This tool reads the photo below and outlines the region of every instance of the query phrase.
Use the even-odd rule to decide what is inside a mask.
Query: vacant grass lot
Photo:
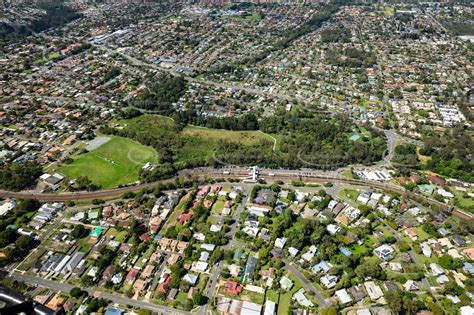
[[[148,162],[156,162],[157,153],[153,148],[147,147],[129,139],[117,137],[113,137],[112,139],[98,148],[84,154],[78,156],[73,163],[64,166],[59,169],[59,172],[64,174],[70,178],[76,178],[82,176],[87,176],[95,184],[99,185],[103,188],[110,188],[115,187],[121,184],[128,184],[138,180],[139,172],[142,166]]]
[[[208,158],[212,156],[213,152],[218,146],[219,141],[233,142],[248,146],[258,146],[263,145],[267,146],[269,151],[273,149],[274,137],[259,131],[234,131],[219,129],[212,129],[196,126],[187,126],[182,130],[171,118],[158,115],[143,115],[130,119],[116,122],[123,127],[134,132],[139,136],[145,138],[153,138],[161,140],[166,139],[167,145],[176,155],[176,162],[182,162],[202,158]]]
[[[353,201],[356,201],[360,193],[359,191],[351,189],[343,189],[337,194],[344,199],[349,199]]]
[[[211,129],[202,127],[194,126],[188,126],[182,131],[183,135],[208,139],[208,141],[213,141],[224,140],[238,142],[245,145],[254,145],[259,144],[261,140],[265,140],[273,142],[273,138],[267,134],[257,131],[235,131],[219,129]]]

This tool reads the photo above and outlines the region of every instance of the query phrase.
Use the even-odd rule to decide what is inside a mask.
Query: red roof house
[[[127,274],[126,279],[130,281],[134,281],[136,278],[139,272],[139,270],[134,268],[131,268]]]
[[[161,283],[159,284],[158,289],[157,289],[159,293],[166,293],[168,290],[170,286],[171,282],[171,276],[167,275],[166,276],[165,280]]]
[[[242,286],[240,286],[237,282],[231,281],[227,281],[225,285],[226,288],[226,292],[229,294],[237,295],[238,294],[241,292],[242,292]]]
[[[187,212],[189,213],[181,214],[179,217],[178,223],[180,224],[184,224],[188,222],[193,216],[193,212]]]
[[[435,175],[428,177],[429,181],[434,184],[440,186],[444,186],[446,183],[447,182],[443,179],[437,176],[433,176]]]

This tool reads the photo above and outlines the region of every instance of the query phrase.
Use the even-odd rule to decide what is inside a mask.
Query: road
[[[103,291],[99,289],[85,289],[91,297],[99,293],[101,298],[112,301],[112,302],[124,305],[130,305],[134,307],[137,307],[150,310],[161,314],[180,315],[188,315],[196,313],[182,311],[157,305],[149,302],[136,300],[123,296],[115,294],[111,294]],[[64,283],[56,282],[57,281],[46,280],[39,277],[29,275],[25,275],[16,272],[10,275],[10,277],[16,280],[38,285],[44,287],[65,292],[69,292],[74,286]]]
[[[74,207],[70,208],[65,212],[61,212],[55,219],[53,223],[37,238],[40,243],[42,243],[58,226],[64,222],[71,222],[64,218],[69,217],[77,212],[92,209],[90,208],[105,206],[109,205],[113,202],[120,201],[118,200],[114,200],[102,204],[91,206],[92,205]],[[14,263],[7,268],[8,270],[13,271],[25,261],[27,261],[30,256],[35,251],[31,251],[30,254],[25,257],[22,261]],[[76,221],[72,223],[77,223]]]
[[[225,89],[231,89],[243,91],[248,93],[267,97],[269,96],[289,101],[297,101],[307,103],[309,100],[298,98],[292,97],[286,94],[277,92],[264,91],[260,89],[250,88],[236,83],[218,82],[201,79],[197,79],[192,77],[183,75],[182,73],[178,73],[170,69],[163,67],[159,66],[149,62],[145,62],[134,57],[121,52],[101,44],[94,45],[98,48],[103,49],[111,53],[118,53],[130,62],[125,66],[129,66],[131,65],[143,67],[147,69],[151,68],[160,71],[168,72],[176,76],[182,76],[186,81],[190,82],[203,84]]]
[[[235,222],[233,224],[230,228],[230,230],[227,235],[229,239],[229,243],[221,247],[223,250],[227,250],[231,248],[231,247],[235,245],[235,241],[233,239],[237,230],[239,219],[240,221],[240,216],[242,212],[245,208],[245,204],[246,204],[249,198],[250,193],[254,185],[248,185],[245,191],[245,195],[236,210],[236,212],[233,218]],[[218,280],[223,268],[223,263],[221,260],[217,265],[210,279],[210,283],[205,291],[205,295],[210,299],[214,296]]]
[[[241,242],[235,241],[234,238],[236,232],[238,228],[238,224],[242,212],[245,208],[245,205],[248,201],[253,185],[248,185],[246,188],[246,192],[244,197],[241,202],[237,208],[235,215],[233,217],[235,221],[227,235],[230,239],[229,243],[221,247],[223,250],[227,250],[234,246],[239,246],[244,247],[247,245]],[[297,269],[286,261],[283,260],[288,269],[303,283],[307,290],[312,292],[316,297],[319,303],[323,307],[329,306],[332,304],[327,300],[325,299],[309,280],[304,277]],[[214,271],[210,280],[210,283],[205,293],[205,295],[211,298],[214,296],[218,280],[223,268],[223,262],[219,262]],[[205,307],[203,307],[200,313],[205,311]]]
[[[383,224],[392,234],[397,240],[404,241],[401,234],[390,226],[390,225],[386,224],[384,220],[378,217],[377,216],[377,220]],[[412,261],[418,266],[424,268],[425,266],[419,260],[413,250],[409,250],[408,253]],[[431,293],[435,300],[439,303],[427,279],[423,278],[421,281],[424,287],[427,291]]]
[[[387,228],[394,237],[398,240],[404,241],[403,240],[403,238],[401,234],[385,222],[382,218],[378,217],[376,217],[377,220]],[[434,293],[426,278],[423,278],[421,281],[424,288],[434,297],[436,301],[438,301],[434,294]],[[411,259],[416,265],[424,268],[424,266],[418,259],[418,258],[412,250],[411,249],[408,253]],[[325,190],[330,194],[339,198],[342,198],[339,196],[337,196],[337,192],[339,188],[333,189],[335,187],[332,187]],[[346,199],[343,200],[351,205],[351,206],[358,207],[358,204],[350,200]]]
[[[319,303],[322,308],[327,307],[331,305],[331,302],[322,296],[321,294],[314,286],[304,275],[300,273],[298,269],[293,266],[292,264],[285,260],[283,260],[284,263],[288,270],[294,274],[305,286],[307,290],[311,291],[315,296]]]

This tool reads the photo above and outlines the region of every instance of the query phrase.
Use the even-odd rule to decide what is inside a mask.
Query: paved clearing
[[[104,144],[111,140],[111,138],[109,137],[97,137],[95,138],[89,142],[85,149],[90,152],[91,151],[98,148]]]

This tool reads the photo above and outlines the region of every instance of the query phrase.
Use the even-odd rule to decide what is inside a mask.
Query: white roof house
[[[299,250],[293,247],[289,247],[288,251],[289,253],[293,258],[298,254]]]
[[[210,232],[217,233],[215,232],[220,232],[222,230],[222,226],[217,224],[212,224],[210,228]]]
[[[318,273],[322,273],[320,272],[326,273],[332,268],[332,264],[323,260],[321,261],[312,267],[313,272]]]
[[[301,257],[305,260],[309,262],[312,260],[317,251],[318,250],[316,246],[312,245],[311,245],[307,252],[304,253]]]
[[[333,224],[329,224],[326,228],[328,232],[332,235],[336,234],[341,228],[338,226]]]
[[[432,273],[434,276],[438,276],[444,274],[444,270],[441,267],[434,263],[432,263],[431,262],[430,267],[432,271]]]
[[[118,273],[116,274],[111,278],[111,282],[114,284],[120,284],[122,282],[123,278],[122,274]]]
[[[209,254],[207,251],[202,251],[200,255],[200,256],[199,260],[201,261],[205,261],[204,262],[208,260],[210,255]]]
[[[287,241],[287,238],[283,237],[279,238],[278,237],[275,241],[275,247],[282,249],[285,245]]]
[[[418,285],[415,281],[411,280],[407,280],[403,285],[403,288],[407,291],[414,291],[418,290]]]
[[[196,233],[193,236],[196,240],[200,241],[204,241],[205,239],[205,235],[202,233]]]
[[[381,259],[385,260],[389,260],[393,258],[393,254],[394,250],[390,245],[385,244],[381,246],[380,246],[374,250],[375,254]]]
[[[200,248],[205,250],[211,252],[215,249],[215,245],[213,244],[201,244]]]
[[[251,214],[255,214],[257,216],[261,217],[266,216],[264,215],[270,211],[271,210],[267,207],[264,207],[253,205],[249,207],[248,210]]]
[[[187,273],[189,274],[186,274],[183,278],[187,283],[191,285],[195,285],[198,279],[198,276],[193,274]]]
[[[338,277],[333,275],[326,275],[320,278],[320,282],[327,288],[330,289],[337,285]]]
[[[276,313],[276,303],[269,300],[266,300],[265,305],[264,311],[264,315],[275,315]]]
[[[293,300],[297,301],[301,306],[308,307],[314,307],[314,304],[305,296],[305,292],[304,288],[300,288],[293,296]]]
[[[207,272],[209,268],[209,264],[205,262],[199,261],[195,261],[192,263],[191,270],[191,271],[199,273],[203,273]]]
[[[258,235],[259,229],[258,227],[251,227],[247,226],[242,229],[243,232],[252,237],[256,237]]]
[[[374,301],[379,299],[384,296],[383,293],[382,288],[381,290],[380,286],[376,285],[374,281],[369,281],[364,283],[364,286],[371,300]]]
[[[474,315],[474,308],[471,306],[464,306],[459,309],[461,315]]]
[[[342,290],[337,290],[335,293],[338,298],[342,304],[350,303],[352,300],[352,299],[346,290],[347,289],[340,289]]]
[[[15,207],[16,203],[15,201],[9,201],[0,206],[0,216],[2,216],[9,212],[10,211]]]
[[[427,257],[431,257],[432,253],[432,251],[429,245],[425,242],[421,244],[421,247],[423,255]]]

